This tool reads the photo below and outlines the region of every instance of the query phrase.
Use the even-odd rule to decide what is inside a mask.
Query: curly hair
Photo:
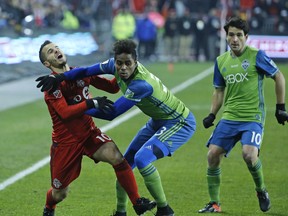
[[[122,53],[131,54],[134,60],[136,61],[137,59],[136,47],[137,47],[136,43],[133,40],[129,39],[122,39],[124,40],[119,40],[114,43],[113,51],[114,53],[114,58],[116,58],[116,56],[122,54]]]

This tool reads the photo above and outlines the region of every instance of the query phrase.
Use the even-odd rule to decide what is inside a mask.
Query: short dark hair
[[[50,42],[52,41],[46,40],[41,46],[39,50],[39,58],[42,64],[43,64],[46,59],[44,59],[44,56],[42,52],[43,48],[47,45],[53,42]]]
[[[224,29],[227,35],[229,27],[235,27],[244,31],[245,35],[248,34],[249,30],[249,26],[246,20],[244,20],[239,17],[231,17],[226,23],[224,26]]]
[[[133,40],[129,39],[122,39],[124,40],[119,40],[114,43],[113,52],[114,50],[114,58],[116,58],[116,55],[119,55],[123,53],[130,54],[131,54],[134,60],[136,61],[137,59],[136,47],[137,47],[136,43]]]

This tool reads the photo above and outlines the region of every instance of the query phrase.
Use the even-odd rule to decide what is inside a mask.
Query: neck
[[[49,68],[54,72],[59,73],[57,74],[63,73],[70,70],[70,68],[68,64],[66,64],[61,67],[56,67],[58,68],[54,67]]]

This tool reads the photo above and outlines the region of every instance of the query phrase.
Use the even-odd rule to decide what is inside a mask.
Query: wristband
[[[279,110],[286,111],[285,107],[285,103],[283,104],[276,104],[276,109]]]

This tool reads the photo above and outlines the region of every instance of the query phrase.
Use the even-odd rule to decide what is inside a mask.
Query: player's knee
[[[207,160],[210,168],[211,167],[218,167],[220,164],[221,159],[221,155],[216,152],[217,151],[209,150],[207,156]]]
[[[59,202],[65,199],[68,195],[68,187],[66,187],[66,188],[58,190],[53,190],[53,196],[54,200]]]
[[[145,167],[149,164],[159,159],[164,157],[165,155],[160,148],[155,145],[154,144],[153,148],[149,148],[149,146],[141,149],[141,150],[136,153],[134,159],[135,164],[139,170]],[[168,155],[168,150],[167,153]]]
[[[257,155],[256,155],[252,152],[245,152],[241,155],[243,155],[243,158],[247,165],[252,166],[255,162],[257,159]]]

